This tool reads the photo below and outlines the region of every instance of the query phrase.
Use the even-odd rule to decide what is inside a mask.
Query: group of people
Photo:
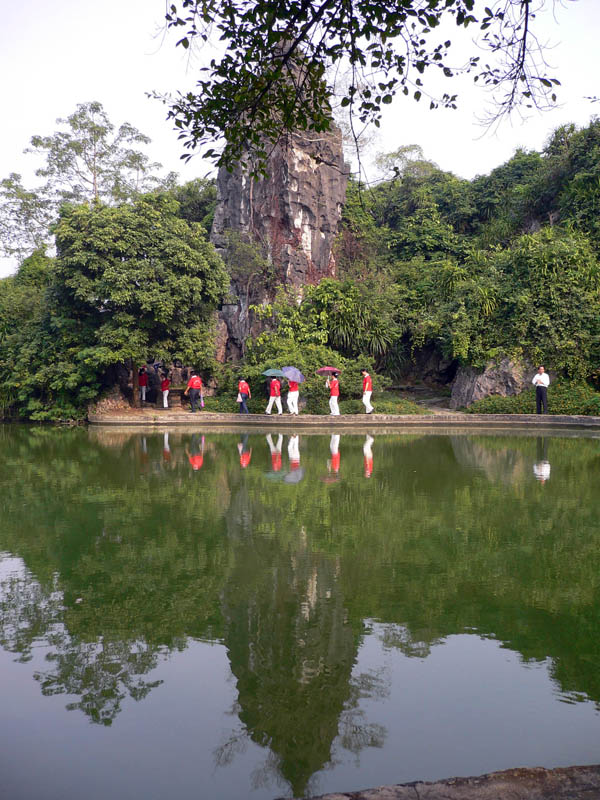
[[[148,386],[148,374],[146,368],[142,366],[138,373],[139,399],[142,404],[146,402],[146,397]],[[168,377],[167,373],[163,373],[161,377],[160,387],[163,399],[163,408],[168,408],[168,399],[171,382]]]
[[[330,393],[329,405],[331,416],[340,416],[339,402],[340,390],[339,373],[333,372],[327,377],[326,385]],[[264,414],[271,415],[274,404],[278,415],[283,414],[281,395],[282,387],[278,376],[270,379],[269,392],[269,399]],[[366,369],[360,370],[363,379],[362,392],[362,400],[367,414],[371,414],[374,409],[371,403],[371,398],[373,389],[372,378]],[[250,414],[246,402],[251,396],[251,391],[246,378],[241,378],[238,384],[238,390],[237,401],[239,405],[239,414]],[[288,379],[287,405],[289,414],[298,416],[299,387],[297,382]]]
[[[546,414],[548,410],[547,390],[550,383],[549,375],[545,371],[545,367],[541,365],[531,381],[536,388],[536,414]],[[183,395],[190,397],[191,413],[196,413],[198,405],[204,408],[204,400],[202,379],[197,372],[192,372]],[[330,393],[329,404],[331,416],[340,416],[339,399],[340,392],[339,373],[333,371],[326,381],[326,385]],[[281,383],[278,377],[273,377],[270,382],[269,391],[269,399],[265,412],[269,416],[275,404],[278,415],[283,414],[281,395]],[[371,414],[375,408],[370,403],[373,389],[372,378],[366,369],[360,370],[363,379],[362,390],[362,400],[367,414]],[[299,398],[299,384],[295,381],[287,379],[288,389],[286,401],[289,414],[297,416],[299,412],[298,404]],[[240,378],[238,385],[237,401],[239,405],[239,413],[250,414],[246,402],[251,396],[250,386],[245,378]],[[149,377],[143,366],[138,373],[140,401],[145,403]],[[168,408],[170,381],[166,373],[162,375],[160,386],[163,399],[163,408]]]

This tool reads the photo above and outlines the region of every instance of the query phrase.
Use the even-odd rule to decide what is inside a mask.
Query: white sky
[[[145,96],[145,92],[189,90],[196,80],[183,49],[175,48],[173,35],[163,42],[161,33],[165,9],[164,0],[104,0],[95,3],[76,0],[21,0],[4,5],[0,30],[0,105],[3,121],[0,137],[0,179],[12,172],[22,173],[25,185],[32,185],[36,159],[22,153],[33,134],[47,135],[57,130],[56,118],[71,115],[77,103],[99,100],[116,127],[126,120],[153,139],[147,154],[186,181],[210,172],[210,163],[196,157],[187,165],[179,160],[182,150],[169,123],[165,122],[166,108]],[[481,114],[486,94],[471,88],[470,81],[447,86],[465,97],[458,111],[428,111],[428,103],[399,98],[387,111],[375,148],[385,153],[407,144],[421,144],[426,158],[466,179],[488,171],[507,160],[518,146],[540,150],[551,131],[565,121],[585,125],[598,108],[583,98],[600,93],[597,64],[600,0],[564,0],[545,16],[541,37],[555,45],[547,57],[563,84],[558,93],[562,106],[544,114],[533,113],[526,121],[517,118],[503,124],[495,134],[485,133],[474,118]],[[8,273],[13,265],[0,262],[0,275]]]

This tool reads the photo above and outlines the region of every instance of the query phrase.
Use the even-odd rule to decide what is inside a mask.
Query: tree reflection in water
[[[5,459],[0,467],[0,494],[5,512],[0,549],[23,560],[24,570],[3,580],[0,589],[0,643],[24,662],[40,642],[48,651],[46,664],[35,673],[44,694],[69,694],[75,698],[67,708],[80,709],[91,721],[110,726],[128,698],[140,700],[161,683],[149,677],[160,661],[195,639],[223,642],[237,687],[236,722],[213,751],[217,766],[229,765],[252,741],[265,749],[265,759],[252,778],[257,786],[272,782],[291,787],[295,795],[311,789],[311,777],[335,762],[337,746],[353,754],[382,745],[387,731],[364,717],[364,699],[385,699],[389,683],[384,670],[355,675],[357,653],[371,619],[379,622],[384,646],[423,659],[445,636],[470,631],[497,639],[529,660],[550,660],[550,671],[564,700],[600,699],[599,653],[600,511],[596,478],[600,456],[594,439],[537,439],[500,436],[390,436],[376,439],[377,470],[365,468],[365,437],[344,436],[334,449],[345,457],[337,483],[320,480],[332,454],[330,438],[304,437],[291,448],[301,452],[303,479],[296,483],[272,480],[283,445],[269,448],[263,436],[249,437],[241,450],[253,448],[252,461],[240,469],[239,436],[205,436],[200,470],[190,468],[191,436],[177,431],[165,436],[124,432],[7,428],[0,430]],[[531,468],[541,456],[552,465],[552,481],[544,487]]]

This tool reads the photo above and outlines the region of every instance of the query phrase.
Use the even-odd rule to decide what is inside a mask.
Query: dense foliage
[[[228,288],[227,272],[201,227],[177,217],[178,205],[169,195],[145,195],[133,204],[113,208],[99,204],[64,207],[56,229],[57,257],[51,260],[40,253],[25,261],[15,277],[3,280],[0,295],[1,344],[0,369],[5,405],[32,419],[80,417],[85,414],[85,404],[97,397],[107,374],[117,365],[145,363],[148,357],[170,360],[176,358],[208,369],[214,360],[213,313]]]
[[[598,387],[600,356],[600,234],[596,210],[599,204],[600,120],[595,119],[582,131],[567,125],[556,130],[541,153],[520,151],[489,174],[466,182],[426,160],[418,146],[406,146],[381,157],[380,164],[389,176],[369,190],[351,181],[335,251],[338,275],[295,293],[280,280],[259,246],[230,232],[227,273],[198,223],[210,224],[217,200],[214,181],[202,179],[117,204],[65,205],[54,231],[59,252],[55,260],[38,251],[23,261],[17,275],[0,282],[0,410],[38,419],[79,417],[120,365],[140,363],[150,356],[165,360],[176,358],[216,379],[222,408],[232,409],[239,375],[244,372],[255,392],[250,410],[262,411],[265,368],[294,364],[308,377],[301,390],[309,412],[327,412],[327,392],[315,369],[327,363],[342,369],[342,409],[351,410],[361,394],[360,368],[365,367],[375,376],[375,402],[381,411],[400,408],[384,406],[381,392],[400,382],[422,379],[426,363],[429,379],[447,385],[461,365],[479,368],[502,357],[540,363],[575,385]],[[272,291],[273,302],[253,308],[255,333],[244,342],[244,359],[240,365],[217,365],[214,360],[213,311],[227,298],[229,281],[234,280],[249,303],[257,285]],[[595,399],[574,392],[568,406],[572,413],[594,413]],[[554,411],[568,407],[561,401],[553,405]]]
[[[594,210],[600,201],[600,184],[593,178],[600,162],[600,121],[595,119],[583,131],[567,125],[554,132],[542,153],[520,151],[489,175],[466,181],[444,172],[426,160],[418,147],[403,147],[379,160],[392,176],[369,191],[351,182],[336,251],[338,277],[306,288],[301,297],[281,291],[273,304],[256,310],[270,329],[247,344],[248,364],[306,363],[311,347],[326,346],[343,358],[366,363],[380,373],[379,386],[408,378],[418,378],[422,359],[454,366],[436,376],[440,383],[450,379],[460,364],[482,368],[487,362],[505,357],[547,364],[552,371],[576,381],[597,381],[600,358],[600,235]],[[587,399],[570,405],[571,413],[592,413]]]

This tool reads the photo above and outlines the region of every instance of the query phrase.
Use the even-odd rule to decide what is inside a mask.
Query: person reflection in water
[[[288,454],[290,465],[290,471],[294,471],[299,469],[300,465],[299,436],[296,434],[289,437],[288,448]]]
[[[203,465],[204,455],[204,446],[205,440],[203,435],[200,440],[197,434],[193,434],[191,438],[190,446],[191,450],[186,447],[186,453],[191,467],[193,471],[197,471],[201,469]]]
[[[149,464],[149,456],[146,436],[142,436],[140,440],[141,449],[140,454],[140,467],[143,472],[147,471]]]
[[[537,446],[536,461],[533,465],[533,472],[536,479],[543,484],[550,479],[551,470],[551,466],[547,456],[548,454],[548,445],[546,437],[537,437]]]
[[[248,434],[241,435],[240,441],[237,446],[240,458],[240,466],[244,469],[248,467],[251,461],[252,449],[248,444]]]
[[[340,466],[340,455],[339,450],[340,434],[332,434],[330,441],[330,452],[331,456],[327,463],[328,471],[336,476],[339,474]]]
[[[283,434],[278,435],[277,443],[274,445],[271,434],[269,434],[265,437],[269,446],[271,457],[271,463],[273,472],[279,472],[282,468],[282,454]]]
[[[364,475],[366,478],[370,478],[372,474],[373,470],[373,460],[372,445],[374,440],[373,437],[367,434],[365,440],[363,447],[364,463]]]
[[[169,433],[164,431],[163,440],[163,460],[168,463],[171,459],[171,452],[169,442]]]

